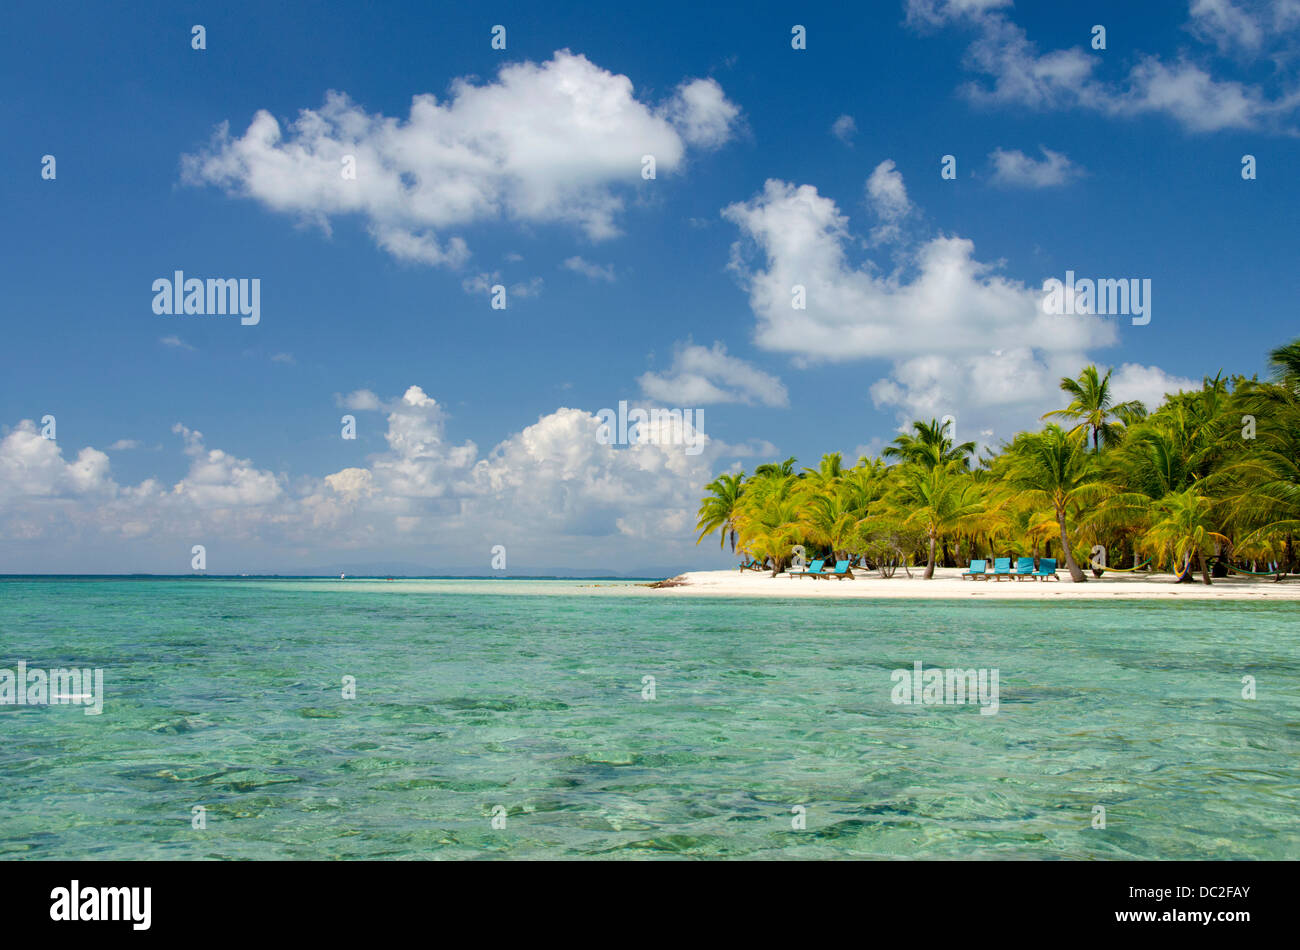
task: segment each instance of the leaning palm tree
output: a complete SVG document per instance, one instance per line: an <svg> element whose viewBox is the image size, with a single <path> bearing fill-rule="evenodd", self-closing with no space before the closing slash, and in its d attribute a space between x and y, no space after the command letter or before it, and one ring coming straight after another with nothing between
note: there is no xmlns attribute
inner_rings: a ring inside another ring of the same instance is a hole
<svg viewBox="0 0 1300 950"><path fill-rule="evenodd" d="M1070 513L1102 497L1104 490L1101 480L1101 471L1093 457L1085 451L1080 441L1072 438L1059 426L1050 423L1042 432L1020 434L1009 447L1005 468L1005 476L1009 485L1018 491L1022 501L1050 507L1054 514L1067 567L1074 583L1085 582L1086 578L1073 557L1068 537L1067 518Z"/></svg>
<svg viewBox="0 0 1300 950"><path fill-rule="evenodd" d="M1097 452L1102 445L1109 447L1119 441L1126 426L1143 418L1147 414L1144 405L1137 400L1114 404L1109 383L1113 370L1109 368L1103 378L1095 365L1087 365L1077 379L1061 378L1060 389L1073 398L1066 408L1045 413L1042 419L1059 418L1076 422L1075 426L1068 431L1072 438L1081 439L1090 432L1093 451Z"/></svg>
<svg viewBox="0 0 1300 950"><path fill-rule="evenodd" d="M794 546L802 538L805 527L801 519L801 508L798 498L787 492L778 490L769 494L762 504L743 507L738 520L739 544L755 560L772 559L772 577L784 570Z"/></svg>
<svg viewBox="0 0 1300 950"><path fill-rule="evenodd" d="M836 559L848 556L861 517L848 506L846 496L841 493L810 495L801 506L800 517L803 537L814 544L829 548Z"/></svg>
<svg viewBox="0 0 1300 950"><path fill-rule="evenodd" d="M1205 585L1212 584L1205 556L1214 553L1215 543L1226 543L1229 539L1213 530L1214 524L1211 518L1211 500L1193 486L1183 491L1170 494L1156 503L1156 520L1142 537L1140 544L1157 557L1169 556L1175 563L1175 569L1195 558Z"/></svg>
<svg viewBox="0 0 1300 950"><path fill-rule="evenodd" d="M735 552L737 535L735 522L738 506L744 490L742 484L746 476L742 472L733 474L724 473L705 486L711 494L702 499L697 515L698 519L696 529L701 532L697 540L697 545L708 535L716 531L720 532L720 548L725 546L730 535L732 553Z"/></svg>

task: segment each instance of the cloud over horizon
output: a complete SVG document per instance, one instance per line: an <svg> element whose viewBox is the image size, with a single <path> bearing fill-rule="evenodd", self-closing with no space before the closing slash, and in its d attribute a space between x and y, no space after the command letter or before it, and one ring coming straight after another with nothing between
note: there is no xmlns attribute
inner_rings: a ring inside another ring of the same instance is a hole
<svg viewBox="0 0 1300 950"><path fill-rule="evenodd" d="M60 443L42 437L34 421L22 420L0 439L0 568L29 570L31 543L112 545L119 569L187 573L190 544L205 543L212 572L235 572L251 567L245 560L222 559L221 549L255 546L264 565L272 556L322 560L321 552L381 558L392 551L419 551L415 556L450 569L464 569L462 548L490 541L507 545L517 563L569 557L580 563L594 552L613 559L628 540L652 544L658 556L685 556L690 550L699 489L731 458L776 451L769 443L730 445L698 432L702 451L691 455L658 420L628 432L629 445L604 445L597 413L565 406L542 415L483 454L473 441L454 442L447 437L447 409L414 384L400 396L386 400L365 389L335 399L352 410L383 414L385 448L358 464L320 475L288 476L207 444L202 433L179 422L171 428L189 465L183 476L170 485L152 477L130 486L115 481L108 455L90 446L66 460Z"/></svg>

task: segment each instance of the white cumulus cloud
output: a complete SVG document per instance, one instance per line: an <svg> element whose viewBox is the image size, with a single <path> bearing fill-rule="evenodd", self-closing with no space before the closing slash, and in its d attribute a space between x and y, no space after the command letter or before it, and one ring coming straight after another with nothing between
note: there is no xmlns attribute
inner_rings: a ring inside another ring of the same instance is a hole
<svg viewBox="0 0 1300 950"><path fill-rule="evenodd" d="M937 235L901 245L902 263L890 272L853 256L860 245L835 203L814 187L769 180L760 195L725 208L722 215L741 230L742 239L733 246L732 265L747 293L756 322L755 340L761 347L791 355L798 363L884 360L891 368L866 387L871 400L878 408L893 410L900 421L956 416L965 435L992 444L990 433L1008 437L1018 429L1037 426L1042 411L1063 404L1058 382L1096 359L1094 352L1118 342L1117 322L1102 317L1053 315L1043 311L1041 283L1028 284L1000 273L999 267L978 259L973 241L956 235ZM901 210L906 193L894 164L881 163L879 193ZM1148 367L1150 387L1138 387L1135 372L1127 368L1118 375L1145 393L1171 379ZM795 309L791 291L796 284L805 287L805 309Z"/></svg>
<svg viewBox="0 0 1300 950"><path fill-rule="evenodd" d="M347 398L356 405L380 406L386 414L385 447L367 458L319 475L276 473L233 453L208 447L201 433L179 422L174 428L189 467L172 486L152 477L132 486L114 482L107 454L87 446L68 459L59 443L42 438L32 420L22 420L0 439L0 569L30 569L42 562L55 570L83 545L101 543L108 552L92 569L190 571L190 546L201 542L208 550L208 570L239 570L271 564L318 565L351 550L390 561L396 549L421 563L466 571L465 551L501 542L509 547L512 564L546 564L624 570L628 537L642 542L635 557L673 561L694 555L692 528L702 486L735 457L775 454L771 444L728 445L694 428L702 419L652 422L629 430L628 444L606 445L597 413L565 406L543 415L482 453L473 441L450 438L446 408L418 384L387 400L361 389ZM249 551L262 560L247 564ZM33 561L38 550L50 560Z"/></svg>
<svg viewBox="0 0 1300 950"><path fill-rule="evenodd" d="M714 80L685 80L667 102L655 107L636 98L630 78L601 69L583 56L560 50L549 61L514 63L501 68L495 81L479 84L463 78L453 81L449 98L441 102L432 94L416 95L405 120L368 112L342 92L329 91L320 109L304 109L286 128L267 110L258 111L242 136L221 125L207 148L182 157L182 177L187 183L214 185L328 230L333 216L360 215L378 245L401 260L459 267L470 254L463 237L446 233L482 220L571 223L593 240L616 235L625 192L640 183L642 155L654 155L659 173L678 171L689 147L716 147L729 139L740 112Z"/></svg>
<svg viewBox="0 0 1300 950"><path fill-rule="evenodd" d="M836 361L870 358L903 358L932 353L967 353L1022 346L1053 351L1080 352L1088 346L1113 343L1114 327L1099 320L1066 320L1043 313L1041 291L997 273L996 267L975 259L973 241L955 236L937 236L911 249L911 274L881 273L868 262L854 265L848 253L853 244L846 219L832 200L819 194L816 187L769 180L758 197L724 208L723 216L737 225L758 253L759 263L749 264L744 242L734 247L733 266L749 293L750 304L758 320L756 339L761 346L809 358ZM793 309L791 289L795 284L806 287L806 309Z"/></svg>
<svg viewBox="0 0 1300 950"><path fill-rule="evenodd" d="M1114 373L1111 379L1112 396L1116 402L1140 400L1149 411L1153 411L1163 402L1166 395L1172 395L1182 392L1199 391L1202 385L1201 381L1175 376L1155 366L1146 366L1135 363L1123 363Z"/></svg>

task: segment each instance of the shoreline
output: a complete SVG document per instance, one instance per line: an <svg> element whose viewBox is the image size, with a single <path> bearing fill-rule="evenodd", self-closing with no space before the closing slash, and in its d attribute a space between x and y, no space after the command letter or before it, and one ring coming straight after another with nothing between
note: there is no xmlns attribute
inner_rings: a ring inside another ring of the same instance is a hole
<svg viewBox="0 0 1300 950"><path fill-rule="evenodd" d="M922 570L914 570L911 579L901 572L886 580L876 572L857 572L854 579L804 578L733 570L688 572L660 582L654 589L663 596L782 597L893 599L1051 600L1124 599L1161 601L1182 600L1231 600L1300 602L1300 577L1276 582L1270 579L1235 577L1213 579L1212 585L1174 583L1172 574L1136 575L1109 574L1098 580L1089 573L1087 583L1073 583L1063 571L1061 581L1023 580L961 580L962 568L936 568L933 580L922 579Z"/></svg>

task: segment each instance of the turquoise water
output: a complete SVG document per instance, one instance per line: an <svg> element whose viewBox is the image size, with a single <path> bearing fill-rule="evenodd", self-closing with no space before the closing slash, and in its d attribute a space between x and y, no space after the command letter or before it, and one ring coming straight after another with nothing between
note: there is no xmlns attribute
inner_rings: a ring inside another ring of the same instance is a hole
<svg viewBox="0 0 1300 950"><path fill-rule="evenodd" d="M9 858L1054 858L1294 858L1300 855L1300 671L1297 605L1238 603L1000 603L686 598L610 582L0 579L0 668L103 667L105 712L88 717L76 706L0 706L0 857ZM1000 711L982 716L976 706L895 705L890 671L924 666L998 669ZM1258 699L1241 698L1241 677L1257 677ZM356 677L356 699L341 698L343 676ZM206 808L207 829L191 826L192 807ZM1106 809L1106 829L1091 828L1095 804ZM806 829L792 829L795 805L805 806ZM655 699L642 699L644 676L655 677Z"/></svg>

